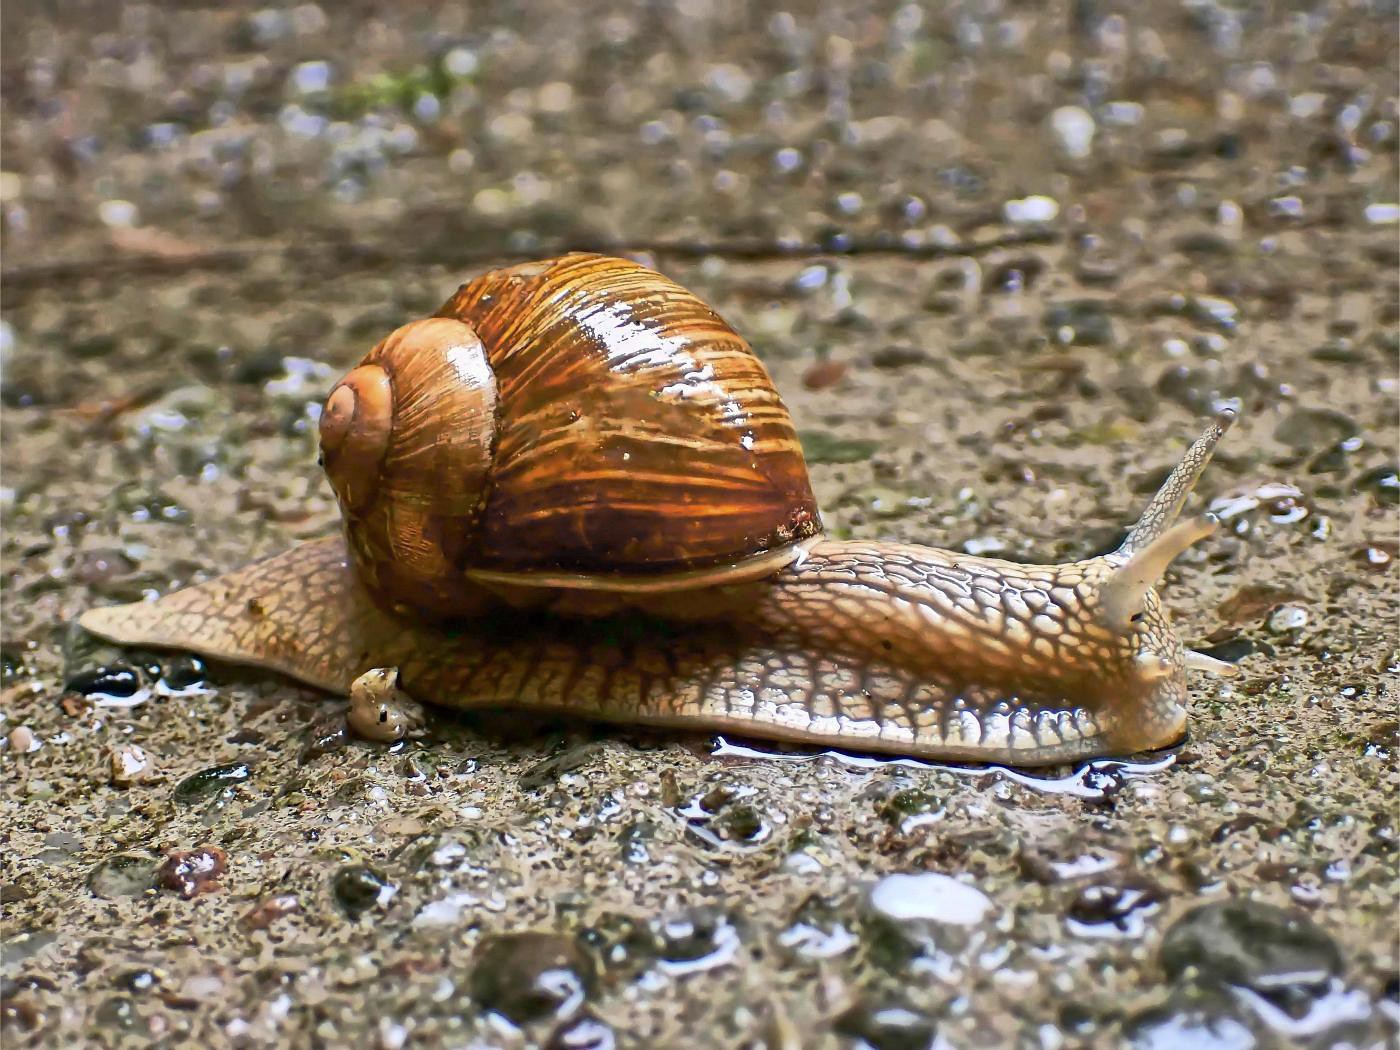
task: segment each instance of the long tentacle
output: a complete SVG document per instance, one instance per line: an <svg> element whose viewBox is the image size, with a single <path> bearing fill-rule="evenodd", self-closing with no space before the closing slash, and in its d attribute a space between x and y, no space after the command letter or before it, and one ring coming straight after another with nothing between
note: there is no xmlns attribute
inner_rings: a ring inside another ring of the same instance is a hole
<svg viewBox="0 0 1400 1050"><path fill-rule="evenodd" d="M1220 411L1202 434L1192 444L1150 502L1116 553L1125 557L1135 554L1154 542L1174 525L1187 499L1211 459L1218 444L1238 416L1235 410L1228 408Z"/></svg>

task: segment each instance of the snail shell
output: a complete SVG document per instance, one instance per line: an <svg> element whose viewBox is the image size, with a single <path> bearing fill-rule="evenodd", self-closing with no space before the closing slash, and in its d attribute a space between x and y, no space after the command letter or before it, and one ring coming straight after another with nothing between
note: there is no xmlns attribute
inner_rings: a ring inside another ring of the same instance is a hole
<svg viewBox="0 0 1400 1050"><path fill-rule="evenodd" d="M461 287L434 317L404 325L376 346L330 393L321 420L322 460L342 508L349 547L367 584L391 603L444 617L479 612L488 590L557 588L646 593L735 583L768 575L796 557L796 544L820 532L820 519L795 430L768 374L745 340L693 294L654 271L619 258L577 254L490 272Z"/></svg>

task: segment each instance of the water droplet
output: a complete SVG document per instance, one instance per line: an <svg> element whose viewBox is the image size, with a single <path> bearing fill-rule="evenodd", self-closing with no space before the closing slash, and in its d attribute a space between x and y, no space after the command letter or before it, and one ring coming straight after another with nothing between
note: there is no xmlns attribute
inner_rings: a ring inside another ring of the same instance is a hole
<svg viewBox="0 0 1400 1050"><path fill-rule="evenodd" d="M87 881L87 888L96 896L103 899L112 899L125 896L138 896L154 886L155 862L149 858L125 854L120 854L102 860L91 869Z"/></svg>

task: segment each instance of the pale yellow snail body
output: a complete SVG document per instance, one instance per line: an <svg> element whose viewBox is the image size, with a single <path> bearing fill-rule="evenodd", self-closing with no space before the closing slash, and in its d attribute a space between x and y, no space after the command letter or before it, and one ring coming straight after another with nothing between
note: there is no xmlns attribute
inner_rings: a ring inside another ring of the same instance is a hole
<svg viewBox="0 0 1400 1050"><path fill-rule="evenodd" d="M1190 448L1117 553L1067 565L1029 566L914 545L825 540L789 415L748 345L694 296L658 274L623 260L577 254L486 274L464 286L435 317L404 326L381 343L329 394L321 425L323 460L344 512L345 536L319 540L153 602L89 610L83 627L120 644L176 648L273 670L339 694L369 668L397 668L399 686L420 700L455 707L519 707L624 723L703 729L918 756L1035 765L1165 746L1180 738L1186 721L1186 669L1231 670L1181 645L1153 588L1174 556L1213 531L1211 518L1175 519L1232 416L1222 414Z"/></svg>

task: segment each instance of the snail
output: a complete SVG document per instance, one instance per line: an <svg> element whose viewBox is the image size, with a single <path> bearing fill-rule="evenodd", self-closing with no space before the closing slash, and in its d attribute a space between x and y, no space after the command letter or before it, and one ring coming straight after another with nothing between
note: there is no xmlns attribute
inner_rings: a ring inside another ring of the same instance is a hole
<svg viewBox="0 0 1400 1050"><path fill-rule="evenodd" d="M763 366L744 340L697 297L655 271L614 257L576 254L489 272L463 285L435 316L405 324L381 342L330 391L319 420L322 461L343 513L343 536L320 539L150 602L86 610L80 625L117 644L172 648L272 670L342 696L369 670L397 669L397 687L418 700L454 707L516 707L621 723L701 729L940 759L1038 765L1170 746L1185 732L1188 669L1230 674L1234 667L1183 647L1154 588L1172 560L1215 529L1211 515L1176 519L1234 413L1223 411L1190 447L1116 552L1063 565L1032 566L911 544L826 540L794 427Z"/></svg>

